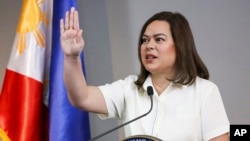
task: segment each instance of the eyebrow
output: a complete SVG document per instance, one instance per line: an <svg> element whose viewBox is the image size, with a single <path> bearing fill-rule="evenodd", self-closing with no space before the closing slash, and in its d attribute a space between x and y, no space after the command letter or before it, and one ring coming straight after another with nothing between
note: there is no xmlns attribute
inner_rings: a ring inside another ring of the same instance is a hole
<svg viewBox="0 0 250 141"><path fill-rule="evenodd" d="M163 36L167 37L167 35L163 33L156 33L158 34L154 34L153 37ZM142 37L147 37L148 39L149 36L144 34Z"/></svg>

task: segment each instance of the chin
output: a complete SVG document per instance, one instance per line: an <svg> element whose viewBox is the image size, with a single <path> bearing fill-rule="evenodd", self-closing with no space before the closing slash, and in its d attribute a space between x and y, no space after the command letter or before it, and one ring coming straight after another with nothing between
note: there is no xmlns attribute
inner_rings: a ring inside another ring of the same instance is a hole
<svg viewBox="0 0 250 141"><path fill-rule="evenodd" d="M155 68L149 67L145 67L148 72L152 73L157 71L157 69Z"/></svg>

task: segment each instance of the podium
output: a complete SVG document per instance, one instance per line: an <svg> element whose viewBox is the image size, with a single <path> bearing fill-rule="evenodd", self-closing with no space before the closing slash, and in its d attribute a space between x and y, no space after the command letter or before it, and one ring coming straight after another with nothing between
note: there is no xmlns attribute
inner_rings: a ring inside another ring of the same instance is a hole
<svg viewBox="0 0 250 141"><path fill-rule="evenodd" d="M162 140L152 136L146 135L133 135L135 136L130 136L122 140L123 141L164 141Z"/></svg>

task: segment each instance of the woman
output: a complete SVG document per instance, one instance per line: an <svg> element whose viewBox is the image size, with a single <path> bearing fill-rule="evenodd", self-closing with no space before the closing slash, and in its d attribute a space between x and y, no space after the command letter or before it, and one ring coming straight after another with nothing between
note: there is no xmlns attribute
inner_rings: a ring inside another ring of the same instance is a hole
<svg viewBox="0 0 250 141"><path fill-rule="evenodd" d="M219 91L217 87L213 82L209 81L209 72L197 53L192 33L187 20L180 13L161 12L154 15L146 22L142 28L139 40L138 52L141 65L141 71L139 75L131 75L122 80L115 81L111 84L96 87L87 85L85 78L82 72L80 54L84 47L84 41L82 35L82 31L79 27L78 13L73 7L70 12L66 12L65 19L61 19L60 23L61 35L61 45L64 52L64 79L70 102L75 106L86 111L98 113L101 118L118 118L126 122L147 112L150 107L150 101L147 95L146 90L148 86L153 86L154 93L153 98L154 106L151 113L145 117L124 127L126 136L136 135L141 134L154 136L163 140L178 141L199 141L203 140L218 141L228 141L229 123Z"/></svg>

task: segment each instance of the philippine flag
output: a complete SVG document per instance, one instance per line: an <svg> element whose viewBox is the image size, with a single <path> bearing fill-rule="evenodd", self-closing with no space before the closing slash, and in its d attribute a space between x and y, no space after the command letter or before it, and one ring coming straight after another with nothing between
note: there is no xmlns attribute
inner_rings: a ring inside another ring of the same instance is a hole
<svg viewBox="0 0 250 141"><path fill-rule="evenodd" d="M46 55L47 51L49 48L47 38L49 39L50 31L49 33L50 17L51 13L49 13L52 5L50 5L51 1L47 0L23 0L22 8L14 42L6 71L1 93L0 98L0 141L43 141L47 140L46 125L46 120L45 107L43 103L43 94L44 76L46 59L50 59Z"/></svg>

